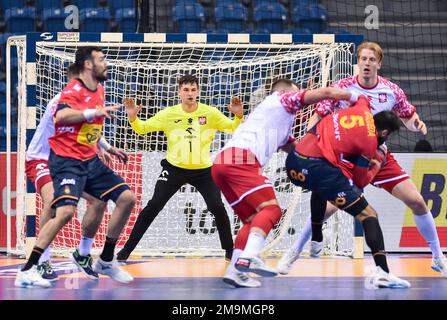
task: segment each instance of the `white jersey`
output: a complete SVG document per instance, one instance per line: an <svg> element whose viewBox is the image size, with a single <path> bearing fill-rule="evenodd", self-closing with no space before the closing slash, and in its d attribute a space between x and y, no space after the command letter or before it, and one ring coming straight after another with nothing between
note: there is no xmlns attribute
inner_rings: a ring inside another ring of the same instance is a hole
<svg viewBox="0 0 447 320"><path fill-rule="evenodd" d="M291 134L296 112L303 106L302 101L305 90L301 90L293 92L282 94L276 92L268 96L250 113L245 121L236 129L231 138L224 147L223 150L233 147L250 150L254 155L262 167L267 163L273 154L281 147L288 143Z"/></svg>
<svg viewBox="0 0 447 320"><path fill-rule="evenodd" d="M406 95L400 87L388 80L378 75L378 81L375 87L370 88L362 87L358 81L358 76L352 76L338 81L333 84L332 87L339 88L365 96L369 99L373 115L382 111L393 111L401 118L410 118L414 113L416 109L412 104L408 102ZM322 117L339 109L346 108L350 106L349 102L345 101L336 102L331 100L325 100L317 104L316 112Z"/></svg>
<svg viewBox="0 0 447 320"><path fill-rule="evenodd" d="M61 94L59 93L54 98L50 100L44 113L40 120L40 122L36 129L35 133L30 143L26 152L26 160L48 160L50 152L50 145L48 141L49 138L54 135L55 131L53 117L54 110L57 108Z"/></svg>

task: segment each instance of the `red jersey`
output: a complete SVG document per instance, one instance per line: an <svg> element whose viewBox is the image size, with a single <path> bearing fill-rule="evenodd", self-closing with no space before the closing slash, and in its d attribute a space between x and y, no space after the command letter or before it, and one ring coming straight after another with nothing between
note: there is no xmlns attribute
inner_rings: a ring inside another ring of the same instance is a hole
<svg viewBox="0 0 447 320"><path fill-rule="evenodd" d="M363 187L366 182L369 160L375 157L378 141L373 117L368 100L364 96L360 96L356 104L350 108L343 109L322 119L317 125L316 130L316 135L311 133L307 134L296 146L296 150L301 154L305 156L322 157L326 158L332 164L339 167L348 178L353 179L358 187ZM361 171L357 171L356 166L350 161L361 158Z"/></svg>
<svg viewBox="0 0 447 320"><path fill-rule="evenodd" d="M87 160L92 158L96 155L97 149L97 143L102 134L104 120L103 116L89 121L85 120L82 122L74 124L63 124L55 123L55 135L49 139L50 146L55 153L59 156L81 160ZM80 79L75 79L68 84L63 90L58 104L68 104L73 110L80 110L104 108L104 89L100 83L95 91L89 90Z"/></svg>

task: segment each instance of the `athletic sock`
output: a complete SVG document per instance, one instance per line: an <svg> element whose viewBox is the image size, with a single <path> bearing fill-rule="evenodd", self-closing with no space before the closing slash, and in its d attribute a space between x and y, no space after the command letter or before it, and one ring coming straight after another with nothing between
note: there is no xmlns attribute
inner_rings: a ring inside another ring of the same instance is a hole
<svg viewBox="0 0 447 320"><path fill-rule="evenodd" d="M45 250L40 248L36 246L35 246L32 251L30 256L27 262L23 268L22 267L21 271L26 271L30 269L35 265L38 263L39 259L44 251Z"/></svg>
<svg viewBox="0 0 447 320"><path fill-rule="evenodd" d="M431 212L428 212L423 215L414 215L414 220L416 224L418 230L420 234L421 234L428 244L432 253L433 257L437 258L443 256L437 232L435 223Z"/></svg>
<svg viewBox="0 0 447 320"><path fill-rule="evenodd" d="M82 256L86 256L89 254L90 254L94 238L90 238L83 236L82 235L81 240L79 246L79 254Z"/></svg>
<svg viewBox="0 0 447 320"><path fill-rule="evenodd" d="M106 237L106 239L103 250L100 256L101 260L102 260L105 262L109 262L113 260L115 246L118 239Z"/></svg>
<svg viewBox="0 0 447 320"><path fill-rule="evenodd" d="M265 239L262 235L256 232L250 232L249 236L248 237L247 243L244 250L242 254L243 257L249 257L258 256L259 253L262 249L264 245Z"/></svg>
<svg viewBox="0 0 447 320"><path fill-rule="evenodd" d="M300 234L293 247L295 252L301 253L306 243L311 239L312 233L311 220L310 216L309 216L305 223L305 224Z"/></svg>
<svg viewBox="0 0 447 320"><path fill-rule="evenodd" d="M383 236L379 222L376 217L369 217L364 219L362 223L364 230L365 236L365 240L370 249L374 259L376 266L380 266L385 272L389 273L389 269L387 263L385 252Z"/></svg>
<svg viewBox="0 0 447 320"><path fill-rule="evenodd" d="M39 259L38 263L39 265L45 262L50 260L50 247L47 247L44 251Z"/></svg>

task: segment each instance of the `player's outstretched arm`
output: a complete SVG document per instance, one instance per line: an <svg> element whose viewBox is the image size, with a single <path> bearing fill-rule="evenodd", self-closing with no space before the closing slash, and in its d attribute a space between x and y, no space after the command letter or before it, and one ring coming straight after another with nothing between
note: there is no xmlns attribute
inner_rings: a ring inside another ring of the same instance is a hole
<svg viewBox="0 0 447 320"><path fill-rule="evenodd" d="M125 107L126 112L128 116L130 122L134 122L137 118L138 114L142 108L142 105L138 106L136 105L134 100L131 98L126 98L123 100L123 104Z"/></svg>
<svg viewBox="0 0 447 320"><path fill-rule="evenodd" d="M62 108L57 111L54 117L54 122L58 124L72 124L79 123L83 122L87 120L92 120L97 117L115 118L117 117L113 114L121 108L120 106L115 106L107 107L99 109L89 109L82 111L73 109L67 106Z"/></svg>
<svg viewBox="0 0 447 320"><path fill-rule="evenodd" d="M309 130L317 124L321 119L317 112L314 112L312 116L309 119L307 125L307 130Z"/></svg>
<svg viewBox="0 0 447 320"><path fill-rule="evenodd" d="M304 97L304 104L309 105L314 104L323 100L329 99L337 101L342 100L348 101L352 103L356 102L358 97L357 95L350 92L342 89L329 87L324 87L326 88L321 88L307 91Z"/></svg>
<svg viewBox="0 0 447 320"><path fill-rule="evenodd" d="M409 118L401 118L402 121L407 128L411 131L415 132L419 132L426 136L427 132L427 128L425 124L422 120L420 120L418 115L415 111L412 116Z"/></svg>

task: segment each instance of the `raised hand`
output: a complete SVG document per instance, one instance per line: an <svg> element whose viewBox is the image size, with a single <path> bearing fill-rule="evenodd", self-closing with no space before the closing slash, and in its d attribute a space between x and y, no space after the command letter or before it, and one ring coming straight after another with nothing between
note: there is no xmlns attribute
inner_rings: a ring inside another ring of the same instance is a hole
<svg viewBox="0 0 447 320"><path fill-rule="evenodd" d="M243 105L241 101L238 96L233 96L230 103L228 107L228 109L231 113L235 114L238 118L242 118L243 116Z"/></svg>
<svg viewBox="0 0 447 320"><path fill-rule="evenodd" d="M417 118L414 121L414 127L420 132L424 135L428 134L427 133L427 128L424 122L421 120Z"/></svg>
<svg viewBox="0 0 447 320"><path fill-rule="evenodd" d="M110 166L112 162L112 157L106 152L101 148L98 148L97 154L100 159L105 165Z"/></svg>
<svg viewBox="0 0 447 320"><path fill-rule="evenodd" d="M96 110L95 117L102 117L115 119L117 118L115 114L115 112L119 110L122 107L118 105L116 105L114 106L106 107L99 109Z"/></svg>
<svg viewBox="0 0 447 320"><path fill-rule="evenodd" d="M117 157L121 163L126 164L128 160L128 154L123 151L115 147L113 147L108 150L108 153L113 155Z"/></svg>
<svg viewBox="0 0 447 320"><path fill-rule="evenodd" d="M130 121L132 122L136 119L138 114L142 108L142 105L138 106L136 105L134 100L131 98L125 98L123 101L123 103L125 107L125 109Z"/></svg>

